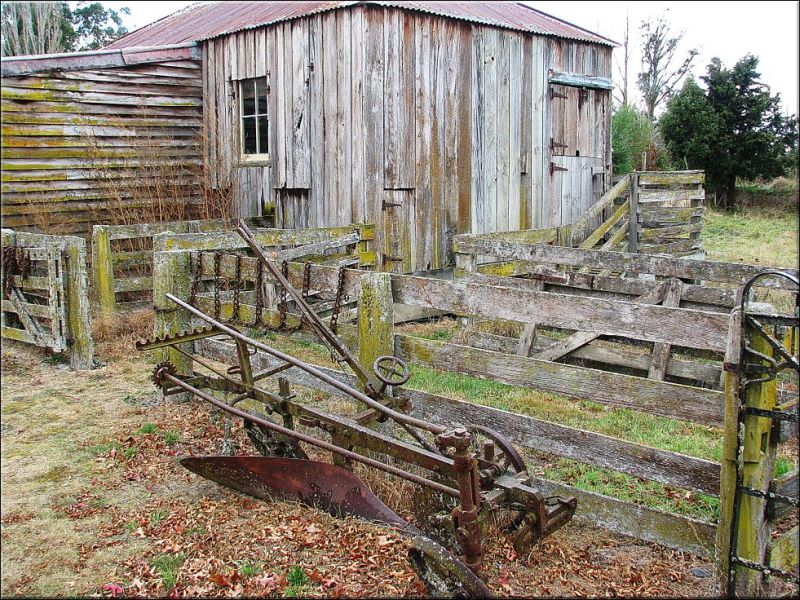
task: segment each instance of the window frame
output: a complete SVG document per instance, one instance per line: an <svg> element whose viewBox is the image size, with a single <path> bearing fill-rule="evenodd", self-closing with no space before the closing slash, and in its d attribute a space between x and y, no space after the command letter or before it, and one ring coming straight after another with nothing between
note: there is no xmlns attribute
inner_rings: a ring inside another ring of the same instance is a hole
<svg viewBox="0 0 800 600"><path fill-rule="evenodd" d="M265 75L261 77L248 78L236 80L239 112L238 118L239 132L239 161L241 166L271 166L271 156L269 152L269 133L272 125L269 113L269 102L264 113L259 112L257 80L264 80L264 94L269 95L269 77ZM259 139L259 119L267 119L267 152L245 153L245 119L252 119L255 123L255 138L257 150L261 150ZM252 85L253 87L255 101L254 114L244 116L244 89L246 85Z"/></svg>

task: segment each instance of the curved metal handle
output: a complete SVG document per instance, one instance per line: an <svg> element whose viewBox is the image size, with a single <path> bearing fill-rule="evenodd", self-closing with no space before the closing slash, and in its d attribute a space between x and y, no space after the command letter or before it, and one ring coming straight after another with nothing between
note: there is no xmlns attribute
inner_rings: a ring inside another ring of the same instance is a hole
<svg viewBox="0 0 800 600"><path fill-rule="evenodd" d="M377 378L386 385L395 386L399 386L405 384L410 377L410 371L406 363L402 360L394 356L388 355L377 357L373 365L373 370Z"/></svg>

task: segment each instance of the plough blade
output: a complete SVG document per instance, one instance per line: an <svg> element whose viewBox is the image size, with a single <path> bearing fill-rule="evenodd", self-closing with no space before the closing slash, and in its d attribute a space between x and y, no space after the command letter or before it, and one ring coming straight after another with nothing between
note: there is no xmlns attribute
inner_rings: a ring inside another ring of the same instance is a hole
<svg viewBox="0 0 800 600"><path fill-rule="evenodd" d="M390 525L411 538L410 560L412 566L424 583L432 597L491 598L492 594L486 586L466 565L444 548L391 510L352 472L337 466L312 460L256 456L201 456L184 458L180 462L184 467L201 476L238 491L263 500L285 499L296 500L339 517L351 515Z"/></svg>
<svg viewBox="0 0 800 600"><path fill-rule="evenodd" d="M302 459L256 456L201 456L183 458L180 463L192 472L225 486L260 499L269 500L278 499L295 500L338 516L351 515L387 524L405 530L414 528L390 509L352 472L337 466L316 461Z"/></svg>

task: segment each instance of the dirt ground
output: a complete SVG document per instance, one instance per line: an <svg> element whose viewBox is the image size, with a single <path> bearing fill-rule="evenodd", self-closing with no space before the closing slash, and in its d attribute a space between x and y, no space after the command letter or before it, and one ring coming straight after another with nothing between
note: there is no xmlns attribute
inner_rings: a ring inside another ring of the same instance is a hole
<svg viewBox="0 0 800 600"><path fill-rule="evenodd" d="M93 371L73 372L39 352L15 343L5 343L2 356L2 596L238 596L421 597L426 592L406 561L407 542L389 529L352 519L341 520L297 504L260 502L221 487L184 470L176 461L185 455L219 453L224 418L198 402L157 404L150 378L153 362L144 356L120 357ZM489 542L484 574L492 591L501 596L550 597L579 596L718 597L718 583L711 561L616 535L602 529L572 523L535 547L528 556L517 556L505 539ZM254 453L239 429L235 437L242 453Z"/></svg>

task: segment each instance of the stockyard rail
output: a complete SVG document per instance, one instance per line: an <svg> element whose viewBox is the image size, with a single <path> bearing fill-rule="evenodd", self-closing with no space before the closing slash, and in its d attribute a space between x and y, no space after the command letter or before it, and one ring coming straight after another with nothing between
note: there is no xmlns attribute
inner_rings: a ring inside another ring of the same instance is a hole
<svg viewBox="0 0 800 600"><path fill-rule="evenodd" d="M103 313L109 315L119 311L152 304L152 289L153 237L162 233L186 234L193 233L201 235L186 238L186 242L195 245L202 243L214 248L237 248L240 240L228 230L231 223L219 219L126 225L94 225L92 233L91 246L93 283L97 296L97 301ZM305 253L317 252L321 257L326 248L324 242L331 243L357 233L357 245L353 245L353 253L357 253L361 266L374 266L375 256L369 254L368 246L374 238L374 226L364 224L336 228L284 229L257 229L259 242L267 248L286 248L315 243L321 244L317 249L309 248ZM266 219L259 217L244 219L249 226L260 226ZM299 256L288 254L287 259ZM305 260L314 260L307 256Z"/></svg>
<svg viewBox="0 0 800 600"><path fill-rule="evenodd" d="M721 428L725 421L722 368L728 343L731 308L736 304L735 288L760 269L750 266L482 239L480 235L457 237L455 248L460 254L501 256L493 265L463 258L453 281L393 273L382 304L388 307L403 305L477 319L510 321L537 328L533 343L520 353L520 340L473 330L466 345L426 339L388 329L383 335L339 321L338 334L353 347L381 344L408 362L647 413ZM491 422L498 431L523 448L559 456L678 488L718 497L721 490L719 463L408 388L396 392L411 403L412 415L444 422ZM282 316L274 306L258 306L255 285L260 273L256 259L229 252L219 258L219 251L192 249L185 236L162 234L156 242L154 284L156 288L157 334L172 334L191 327L191 319L166 299L167 292L187 301L195 287L194 306L210 315L248 327L262 321L276 327ZM716 524L635 504L540 478L535 483L544 493L578 497L577 518L641 539L706 555L715 551ZM293 261L286 267L289 281L300 290L306 280L321 299L345 296L367 302L360 293L363 271ZM186 344L187 350L233 365L236 361L236 346L212 338ZM580 269L587 266L646 275L650 278L598 276L587 273L550 271L547 263ZM290 382L329 392L335 391L291 368L284 373ZM339 370L316 367L349 386L358 383L351 375ZM260 352L251 358L258 370L279 366ZM283 318L288 329L300 326L300 316L289 311ZM236 304L228 283L241 281ZM780 289L781 282L763 280L762 284ZM185 362L187 358L173 352L170 359Z"/></svg>
<svg viewBox="0 0 800 600"><path fill-rule="evenodd" d="M55 352L69 352L71 367L75 369L91 369L94 365L86 263L86 242L82 238L71 236L53 236L2 229L2 277L0 285L2 296L2 311L0 315L0 326L2 337L49 349Z"/></svg>

